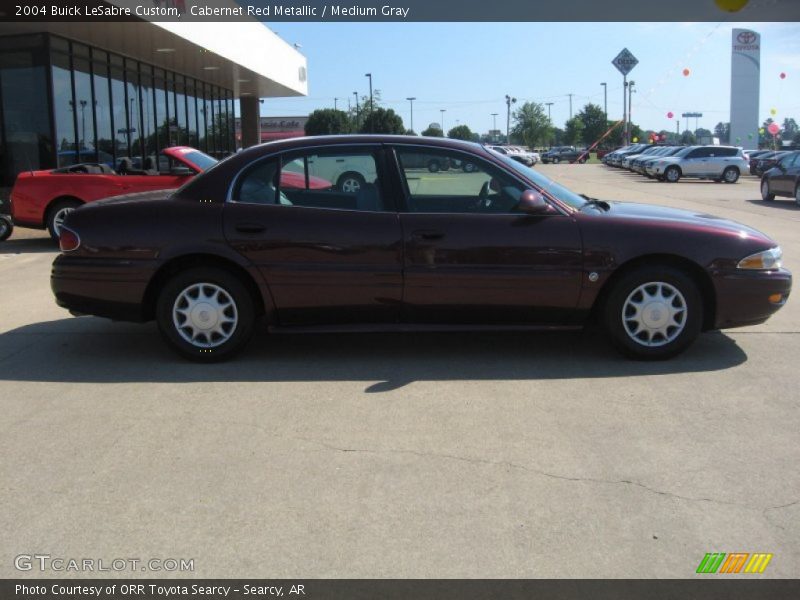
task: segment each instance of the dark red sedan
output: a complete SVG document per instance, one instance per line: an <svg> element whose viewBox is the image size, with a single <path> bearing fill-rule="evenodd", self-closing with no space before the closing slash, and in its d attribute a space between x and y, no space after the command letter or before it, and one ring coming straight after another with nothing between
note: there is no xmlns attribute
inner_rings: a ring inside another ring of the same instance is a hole
<svg viewBox="0 0 800 600"><path fill-rule="evenodd" d="M72 311L128 320L156 320L167 342L183 356L202 361L222 360L243 348L253 332L256 319L263 316L272 330L327 331L437 329L573 329L598 320L618 348L635 358L670 358L687 348L701 331L762 323L788 300L792 275L781 267L781 250L771 238L745 225L693 212L640 204L601 201L573 193L534 170L480 145L444 139L395 136L339 136L293 139L254 147L227 159L174 192L137 195L96 202L68 215L61 238L62 253L54 262L51 285L59 305ZM433 173L420 166L419 155L475 165L475 169ZM360 175L356 189L313 184L343 170Z"/></svg>

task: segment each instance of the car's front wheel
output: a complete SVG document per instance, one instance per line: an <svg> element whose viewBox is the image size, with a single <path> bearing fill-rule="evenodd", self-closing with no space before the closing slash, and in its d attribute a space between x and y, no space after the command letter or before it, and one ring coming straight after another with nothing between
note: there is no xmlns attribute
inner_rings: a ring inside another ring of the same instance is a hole
<svg viewBox="0 0 800 600"><path fill-rule="evenodd" d="M729 167L724 170L722 178L726 184L727 183L732 184L737 182L740 175L739 170L735 167Z"/></svg>
<svg viewBox="0 0 800 600"><path fill-rule="evenodd" d="M652 266L638 268L623 276L610 291L604 307L604 318L605 326L615 346L625 354L633 358L648 360L660 360L670 358L682 352L694 341L701 331L703 319L702 299L698 287L691 277L676 268Z"/></svg>
<svg viewBox="0 0 800 600"><path fill-rule="evenodd" d="M775 194L771 193L768 179L764 178L761 183L761 192L762 200L767 201L773 201L775 198Z"/></svg>
<svg viewBox="0 0 800 600"><path fill-rule="evenodd" d="M664 175L666 181L671 183L675 183L679 181L681 176L681 173L679 168L675 166L670 166L665 170Z"/></svg>
<svg viewBox="0 0 800 600"><path fill-rule="evenodd" d="M243 349L252 335L255 319L255 311L252 297L240 279L224 269L199 267L187 270L176 275L163 287L157 301L156 316L160 332L171 347L181 355L197 362L214 362L227 359Z"/></svg>

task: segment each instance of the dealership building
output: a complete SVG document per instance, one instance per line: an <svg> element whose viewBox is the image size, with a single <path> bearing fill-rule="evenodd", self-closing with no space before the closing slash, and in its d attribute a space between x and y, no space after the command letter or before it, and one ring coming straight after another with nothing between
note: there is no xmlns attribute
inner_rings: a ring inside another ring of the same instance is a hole
<svg viewBox="0 0 800 600"><path fill-rule="evenodd" d="M260 99L307 95L306 58L259 21L217 22L154 22L139 20L130 22L56 22L0 23L0 194L5 197L20 171L61 167L80 162L103 162L115 166L122 157L138 158L155 155L166 146L186 144L218 157L261 141ZM242 123L237 142L236 120ZM236 102L240 118L233 118Z"/></svg>

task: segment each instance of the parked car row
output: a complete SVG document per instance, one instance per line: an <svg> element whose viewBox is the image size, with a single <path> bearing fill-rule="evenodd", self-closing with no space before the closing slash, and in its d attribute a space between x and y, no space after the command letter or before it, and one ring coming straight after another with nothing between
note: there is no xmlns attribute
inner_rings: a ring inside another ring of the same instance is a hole
<svg viewBox="0 0 800 600"><path fill-rule="evenodd" d="M764 201L773 201L776 196L793 197L795 201L800 207L800 151L790 151L784 153L775 164L762 175L761 182L761 196Z"/></svg>
<svg viewBox="0 0 800 600"><path fill-rule="evenodd" d="M709 145L703 146L669 147L646 144L634 144L607 155L603 160L606 165L633 170L631 166L634 160L641 174L662 181L675 183L684 178L706 179L728 183L736 183L741 175L749 170L748 160L741 147Z"/></svg>
<svg viewBox="0 0 800 600"><path fill-rule="evenodd" d="M793 153L789 151L758 150L749 154L749 174L761 177L765 173L779 163L783 157Z"/></svg>
<svg viewBox="0 0 800 600"><path fill-rule="evenodd" d="M533 166L537 164L541 161L541 157L539 153L519 146L501 145L491 145L489 148L527 166Z"/></svg>

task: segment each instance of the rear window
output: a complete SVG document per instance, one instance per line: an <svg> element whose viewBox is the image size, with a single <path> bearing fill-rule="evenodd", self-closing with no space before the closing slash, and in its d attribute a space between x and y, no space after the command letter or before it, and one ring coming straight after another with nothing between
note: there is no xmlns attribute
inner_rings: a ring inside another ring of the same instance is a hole
<svg viewBox="0 0 800 600"><path fill-rule="evenodd" d="M216 159L199 151L189 151L180 156L196 165L204 171L206 171L218 163Z"/></svg>

